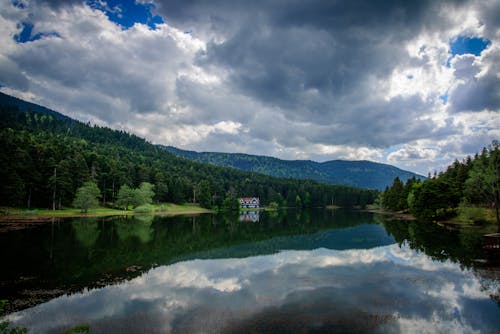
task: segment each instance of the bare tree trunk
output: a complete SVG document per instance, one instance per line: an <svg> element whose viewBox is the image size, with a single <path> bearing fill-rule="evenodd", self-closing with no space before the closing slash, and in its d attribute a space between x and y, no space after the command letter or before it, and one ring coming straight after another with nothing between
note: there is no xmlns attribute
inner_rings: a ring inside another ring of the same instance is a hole
<svg viewBox="0 0 500 334"><path fill-rule="evenodd" d="M52 208L54 212L56 209L56 196L57 178L57 168L54 168L54 184L53 199Z"/></svg>
<svg viewBox="0 0 500 334"><path fill-rule="evenodd" d="M105 206L106 200L106 181L104 178L103 183L104 183L103 190L103 206Z"/></svg>
<svg viewBox="0 0 500 334"><path fill-rule="evenodd" d="M498 231L500 234L500 217L498 205L497 205L495 209L496 211L496 219Z"/></svg>
<svg viewBox="0 0 500 334"><path fill-rule="evenodd" d="M32 208L31 207L31 187L30 185L28 197L27 204L28 209Z"/></svg>

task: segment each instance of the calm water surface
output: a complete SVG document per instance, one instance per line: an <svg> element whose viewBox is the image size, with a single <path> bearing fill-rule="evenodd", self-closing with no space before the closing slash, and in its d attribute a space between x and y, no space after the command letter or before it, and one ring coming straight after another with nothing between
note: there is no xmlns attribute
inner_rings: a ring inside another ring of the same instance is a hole
<svg viewBox="0 0 500 334"><path fill-rule="evenodd" d="M0 298L10 299L12 312L6 317L16 325L29 328L31 333L60 333L74 325L89 324L92 333L348 333L495 333L500 332L500 306L498 272L477 266L473 260L481 257L481 230L451 231L436 225L402 221L387 221L382 217L368 213L341 211L314 210L301 212L263 213L257 218L204 215L193 217L130 217L68 220L27 229L0 234L0 249L2 253L2 271L0 275Z"/></svg>

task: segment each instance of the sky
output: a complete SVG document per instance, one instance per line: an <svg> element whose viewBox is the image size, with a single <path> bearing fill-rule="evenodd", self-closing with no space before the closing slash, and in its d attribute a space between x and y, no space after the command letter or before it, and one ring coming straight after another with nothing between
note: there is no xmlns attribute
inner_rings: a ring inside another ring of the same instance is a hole
<svg viewBox="0 0 500 334"><path fill-rule="evenodd" d="M284 159L309 159L321 162L334 159L367 160L385 163L422 174L443 170L456 159L460 160L479 151L500 136L500 1L374 1L272 0L236 1L98 0L1 0L0 5L0 91L43 105L79 120L134 133L156 144L170 145L189 150L234 152L272 156Z"/></svg>
<svg viewBox="0 0 500 334"><path fill-rule="evenodd" d="M450 260L441 262L425 256L421 252L394 244L388 246L343 251L321 248L310 251L283 251L270 255L242 258L202 259L179 262L166 266L157 266L140 276L122 283L62 296L26 310L11 314L6 318L17 326L37 329L43 333L57 333L85 320L93 330L108 333L127 332L143 333L152 332L179 333L249 333L265 330L280 332L326 332L332 329L347 329L359 333L465 333L494 332L499 327L498 308L492 300L498 294L496 281L478 276Z"/></svg>

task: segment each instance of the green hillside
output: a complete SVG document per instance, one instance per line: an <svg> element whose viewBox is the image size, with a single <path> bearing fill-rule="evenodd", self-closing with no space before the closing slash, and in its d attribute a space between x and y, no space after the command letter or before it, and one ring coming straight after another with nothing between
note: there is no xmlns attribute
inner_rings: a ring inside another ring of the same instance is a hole
<svg viewBox="0 0 500 334"><path fill-rule="evenodd" d="M0 206L61 208L71 206L77 189L87 181L94 181L98 186L102 195L101 203L112 207L119 188L124 185L137 188L142 182L151 182L155 187L155 201L180 203L191 202L196 193L196 201L204 206L221 205L226 197L258 196L264 205L273 202L290 206L321 206L333 203L342 206L362 205L373 202L376 192L344 186L325 185L317 182L292 179L282 179L261 174L192 161L178 157L143 139L125 132L83 123L43 107L0 93L0 146L2 150L0 157L0 177L2 181L0 191Z"/></svg>
<svg viewBox="0 0 500 334"><path fill-rule="evenodd" d="M386 186L390 186L395 177L405 181L414 177L418 179L424 179L424 177L411 172L402 170L391 165L383 164L367 161L354 161L336 160L320 163L308 160L282 160L272 157L230 153L204 152L200 153L192 151L181 150L174 147L169 146L162 148L178 156L197 161L210 163L216 165L230 167L242 170L261 173L276 177L304 179L311 179L322 183L350 185L363 188L383 190Z"/></svg>

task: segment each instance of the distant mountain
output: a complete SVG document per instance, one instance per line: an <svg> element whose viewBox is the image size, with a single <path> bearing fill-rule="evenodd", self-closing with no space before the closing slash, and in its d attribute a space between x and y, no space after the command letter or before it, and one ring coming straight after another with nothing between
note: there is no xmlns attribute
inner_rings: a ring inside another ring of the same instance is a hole
<svg viewBox="0 0 500 334"><path fill-rule="evenodd" d="M196 201L202 206L208 208L215 206L220 208L228 205L233 197L259 197L263 206L273 202L290 207L321 207L332 203L344 207L362 207L373 202L378 194L376 191L339 185L332 185L297 179L285 179L192 160L176 156L159 146L148 142L144 139L126 132L81 122L70 118L47 108L0 93L0 176L0 206L38 208L71 207L78 188L87 181L93 180L100 189L103 205L111 205L117 198L120 188L125 185L136 189L143 181L155 185L155 201L162 202L184 203Z"/></svg>
<svg viewBox="0 0 500 334"><path fill-rule="evenodd" d="M17 108L20 110L29 110L40 114L44 114L48 116L52 116L54 118L58 120L73 121L72 119L60 113L39 105L25 101L9 95L0 92L0 106L9 106Z"/></svg>
<svg viewBox="0 0 500 334"><path fill-rule="evenodd" d="M197 161L209 163L220 166L230 167L246 171L256 172L282 178L311 179L323 183L349 185L363 188L383 190L387 186L391 185L395 177L399 177L403 181L415 177L421 179L425 179L425 177L390 165L366 161L356 161L334 160L321 163L308 160L283 160L271 157L235 153L199 152L183 150L170 146L161 146L166 150L178 156Z"/></svg>
<svg viewBox="0 0 500 334"><path fill-rule="evenodd" d="M335 160L322 163L306 160L300 160L288 161L270 157L231 153L215 153L207 152L199 153L192 151L181 150L174 147L156 146L177 156L191 160L258 173L280 178L301 179L309 179L328 184L348 185L370 189L384 189L387 185L391 185L396 176L405 181L412 177L425 178L419 175L388 165L364 161L349 161ZM77 137L103 144L108 144L124 146L130 149L138 149L142 151L153 150L153 146L141 138L119 131L87 125L42 106L21 100L0 92L0 106L2 106L2 126L12 128L26 128L41 127L45 130L62 132L67 136ZM31 111L35 118L31 124L24 124L27 120L20 112ZM37 124L35 115L45 115L49 121L45 124L42 117ZM5 117L10 109L20 116L12 117Z"/></svg>

